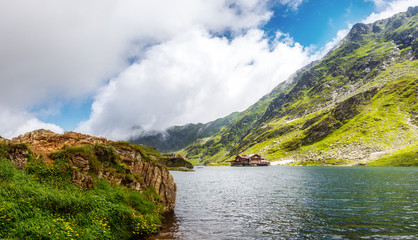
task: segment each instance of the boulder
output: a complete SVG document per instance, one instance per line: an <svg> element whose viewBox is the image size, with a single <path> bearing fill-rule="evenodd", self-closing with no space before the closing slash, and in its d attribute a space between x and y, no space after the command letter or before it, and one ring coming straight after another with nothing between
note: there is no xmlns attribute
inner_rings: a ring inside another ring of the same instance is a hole
<svg viewBox="0 0 418 240"><path fill-rule="evenodd" d="M93 179L86 173L84 173L74 170L72 174L72 182L76 185L82 188L87 189L92 189L93 187Z"/></svg>
<svg viewBox="0 0 418 240"><path fill-rule="evenodd" d="M14 164L18 169L24 169L27 163L28 158L30 153L28 149L24 146L20 145L10 145L8 150L9 158Z"/></svg>

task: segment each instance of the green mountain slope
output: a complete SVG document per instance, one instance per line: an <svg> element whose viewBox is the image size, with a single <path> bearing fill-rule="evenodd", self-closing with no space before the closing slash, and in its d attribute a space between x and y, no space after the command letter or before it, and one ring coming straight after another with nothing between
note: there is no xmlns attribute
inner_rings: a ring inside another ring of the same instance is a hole
<svg viewBox="0 0 418 240"><path fill-rule="evenodd" d="M194 163L221 162L231 158L240 153L259 153L271 160L284 160L304 165L345 164L364 163L382 165L418 165L417 143L418 139L417 119L418 111L417 89L418 75L418 7L414 7L403 13L398 14L388 19L378 21L372 24L356 24L344 40L321 60L304 68L244 112L240 113L226 126L220 129L215 135L197 140L179 152L185 155Z"/></svg>
<svg viewBox="0 0 418 240"><path fill-rule="evenodd" d="M166 153L177 151L187 146L192 143L197 139L212 136L218 132L221 128L229 124L239 113L233 113L227 116L208 123L189 124L182 126L175 126L169 128L163 132L158 131L146 133L143 135L135 137L128 141L134 144L142 144L155 147L158 151Z"/></svg>

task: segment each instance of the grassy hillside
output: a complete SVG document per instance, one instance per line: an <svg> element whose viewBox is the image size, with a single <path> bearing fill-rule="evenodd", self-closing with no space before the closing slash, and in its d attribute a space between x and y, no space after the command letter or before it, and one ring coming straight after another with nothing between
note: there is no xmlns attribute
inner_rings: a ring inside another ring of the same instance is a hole
<svg viewBox="0 0 418 240"><path fill-rule="evenodd" d="M158 200L159 196L152 187L141 192L133 190L110 183L102 178L92 175L94 182L91 190L83 189L73 184L71 177L73 170L77 168L70 163L67 158L69 154L77 154L86 158L90 157L100 162L109 161L108 168L113 168L113 171L124 179L138 176L129 176L123 171L124 165L114 159L114 154L104 154L109 148L97 146L86 146L69 148L51 155L54 165L48 165L43 161L35 156L26 145L0 143L0 238L11 239L138 239L157 231L160 224L163 207ZM26 166L23 170L18 170L7 156L17 148L29 153ZM90 162L92 169L100 166Z"/></svg>
<svg viewBox="0 0 418 240"><path fill-rule="evenodd" d="M170 153L181 149L192 143L197 139L212 136L225 126L231 122L239 113L233 113L227 116L208 123L189 124L182 126L177 126L171 127L164 131L159 133L159 131L146 133L143 135L132 138L129 142L136 144L143 144L148 146L152 146L164 153Z"/></svg>
<svg viewBox="0 0 418 240"><path fill-rule="evenodd" d="M268 95L239 115L213 136L198 140L179 152L195 164L226 161L241 153L259 153L271 160L293 160L294 164L309 165L341 165L373 162L374 165L418 165L416 149L413 148L418 140L417 126L418 104L417 87L418 77L418 15L418 6L393 17L370 24L356 24L344 40L320 61L307 66L286 82L281 84Z"/></svg>

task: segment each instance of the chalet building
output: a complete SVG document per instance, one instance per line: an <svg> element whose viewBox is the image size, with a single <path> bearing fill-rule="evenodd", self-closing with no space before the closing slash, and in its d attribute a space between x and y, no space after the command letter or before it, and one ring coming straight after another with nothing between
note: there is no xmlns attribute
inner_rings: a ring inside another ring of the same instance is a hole
<svg viewBox="0 0 418 240"><path fill-rule="evenodd" d="M235 159L236 160L228 161L231 165L232 166L269 166L270 164L270 162L260 155L256 154L251 154L247 155L237 155Z"/></svg>

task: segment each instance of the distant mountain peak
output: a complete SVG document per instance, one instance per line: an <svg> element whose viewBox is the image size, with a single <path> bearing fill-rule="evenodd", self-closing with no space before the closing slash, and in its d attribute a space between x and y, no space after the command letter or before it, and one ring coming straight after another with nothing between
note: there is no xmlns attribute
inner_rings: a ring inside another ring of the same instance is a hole
<svg viewBox="0 0 418 240"><path fill-rule="evenodd" d="M408 11L370 24L359 23L354 25L348 35L320 61L311 64L300 70L245 111L239 114L215 134L204 141L196 141L181 151L194 164L228 160L236 154L259 153L273 161L291 159L301 165L314 164L353 164L372 161L374 156L386 157L390 160L383 160L392 164L391 159L418 146L418 132L415 119L414 113L418 112L417 80L418 72L417 60L418 56L418 7L410 7ZM418 156L413 150L410 156L395 164L418 164Z"/></svg>

